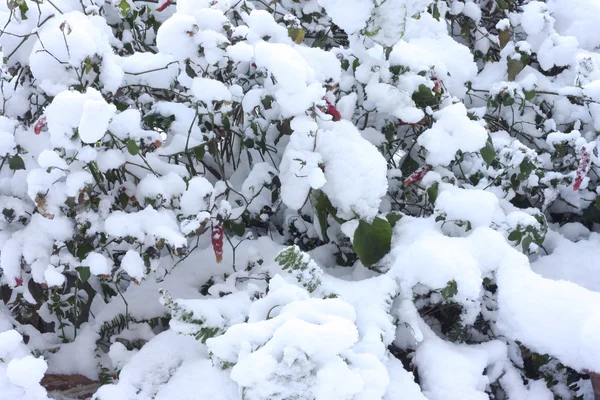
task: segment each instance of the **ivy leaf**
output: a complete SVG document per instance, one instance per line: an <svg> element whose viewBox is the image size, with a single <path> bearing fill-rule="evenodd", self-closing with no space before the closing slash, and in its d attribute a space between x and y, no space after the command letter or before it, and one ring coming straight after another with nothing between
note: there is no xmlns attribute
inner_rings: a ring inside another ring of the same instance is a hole
<svg viewBox="0 0 600 400"><path fill-rule="evenodd" d="M89 279L91 275L90 268L88 267L82 266L78 266L80 267L76 267L76 269L78 272L79 278L82 283L84 283Z"/></svg>
<svg viewBox="0 0 600 400"><path fill-rule="evenodd" d="M128 139L126 143L126 146L129 153L134 156L138 155L140 149L136 142L131 139Z"/></svg>
<svg viewBox="0 0 600 400"><path fill-rule="evenodd" d="M9 157L8 164L10 169L14 171L17 170L23 170L25 169L25 165L24 161L20 156L16 155L15 156Z"/></svg>
<svg viewBox="0 0 600 400"><path fill-rule="evenodd" d="M366 267L370 267L381 259L390 251L391 247L392 228L390 224L387 220L380 218L375 218L371 224L361 219L354 235L353 248L361 261Z"/></svg>

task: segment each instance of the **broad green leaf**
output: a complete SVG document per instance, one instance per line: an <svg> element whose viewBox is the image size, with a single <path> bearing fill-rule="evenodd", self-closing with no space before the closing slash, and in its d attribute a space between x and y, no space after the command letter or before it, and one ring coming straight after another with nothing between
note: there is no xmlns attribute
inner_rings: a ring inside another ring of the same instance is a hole
<svg viewBox="0 0 600 400"><path fill-rule="evenodd" d="M120 12L122 16L126 16L128 12L128 11L131 7L127 0L121 0L121 3L120 1L119 6Z"/></svg>
<svg viewBox="0 0 600 400"><path fill-rule="evenodd" d="M397 222L402 219L403 215L399 213L393 212L391 212L386 215L386 218L390 224L391 227L394 228Z"/></svg>
<svg viewBox="0 0 600 400"><path fill-rule="evenodd" d="M313 207L316 213L320 228L323 241L328 242L327 229L328 225L327 220L329 212L329 208L331 208L331 203L327 197L322 191L318 191L313 200Z"/></svg>
<svg viewBox="0 0 600 400"><path fill-rule="evenodd" d="M124 209L126 208L129 201L129 198L126 193L122 192L121 192L118 197L121 208Z"/></svg>
<svg viewBox="0 0 600 400"><path fill-rule="evenodd" d="M375 218L371 224L361 219L354 235L353 248L361 261L366 267L370 267L381 259L390 251L391 247L392 228L390 224L387 220L380 218Z"/></svg>
<svg viewBox="0 0 600 400"><path fill-rule="evenodd" d="M523 232L517 230L513 230L508 236L508 240L513 241L517 241L518 243L521 239L523 235Z"/></svg>
<svg viewBox="0 0 600 400"><path fill-rule="evenodd" d="M495 150L492 143L491 139L488 135L488 139L485 146L480 150L480 153L487 166L489 167L494 160L496 155Z"/></svg>
<svg viewBox="0 0 600 400"><path fill-rule="evenodd" d="M429 197L429 202L433 205L434 205L438 196L439 187L439 183L435 182L427 189L428 199Z"/></svg>
<svg viewBox="0 0 600 400"><path fill-rule="evenodd" d="M206 150L204 145L202 145L195 147L193 150L195 156L198 161L202 161L204 157Z"/></svg>
<svg viewBox="0 0 600 400"><path fill-rule="evenodd" d="M90 269L89 267L81 266L77 267L76 266L76 270L78 271L79 278L82 283L85 283L89 278L91 274Z"/></svg>
<svg viewBox="0 0 600 400"><path fill-rule="evenodd" d="M536 94L535 90L531 90L527 91L524 91L526 101L527 100L532 100L536 95Z"/></svg>
<svg viewBox="0 0 600 400"><path fill-rule="evenodd" d="M498 35L499 39L500 48L503 49L510 40L511 36L510 30L507 29L505 30L500 31Z"/></svg>
<svg viewBox="0 0 600 400"><path fill-rule="evenodd" d="M20 156L16 155L15 156L9 157L8 164L10 169L13 170L24 170L25 168L25 164L23 160Z"/></svg>
<svg viewBox="0 0 600 400"><path fill-rule="evenodd" d="M507 74L508 72L508 80L510 81L514 81L517 75L523 70L525 66L523 62L519 59L515 59L509 58L508 61Z"/></svg>
<svg viewBox="0 0 600 400"><path fill-rule="evenodd" d="M289 28L288 29L288 34L291 39L297 44L301 44L303 41L305 36L305 32L303 28L297 28L291 27Z"/></svg>
<svg viewBox="0 0 600 400"><path fill-rule="evenodd" d="M243 236L245 232L246 227L243 221L237 222L231 220L227 220L229 221L226 221L227 228L228 228L237 236Z"/></svg>
<svg viewBox="0 0 600 400"><path fill-rule="evenodd" d="M136 142L131 139L128 139L126 144L128 152L132 155L135 156L139 154L140 149Z"/></svg>
<svg viewBox="0 0 600 400"><path fill-rule="evenodd" d="M413 92L412 98L416 105L420 108L424 108L428 106L435 106L438 102L438 100L433 93L430 88L423 84L422 83L414 93Z"/></svg>

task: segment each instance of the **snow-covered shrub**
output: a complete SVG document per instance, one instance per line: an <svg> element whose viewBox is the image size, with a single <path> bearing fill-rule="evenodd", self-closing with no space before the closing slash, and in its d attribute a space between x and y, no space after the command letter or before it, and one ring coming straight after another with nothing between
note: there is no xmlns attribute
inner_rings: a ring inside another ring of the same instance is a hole
<svg viewBox="0 0 600 400"><path fill-rule="evenodd" d="M592 399L587 372L600 373L596 232L600 221L598 135L600 131L600 39L597 26L600 9L593 1L449 0L247 0L78 1L17 0L0 6L0 290L4 304L0 320L0 398L46 398L39 383L43 373L83 374L104 384L94 396L99 399L444 399Z"/></svg>

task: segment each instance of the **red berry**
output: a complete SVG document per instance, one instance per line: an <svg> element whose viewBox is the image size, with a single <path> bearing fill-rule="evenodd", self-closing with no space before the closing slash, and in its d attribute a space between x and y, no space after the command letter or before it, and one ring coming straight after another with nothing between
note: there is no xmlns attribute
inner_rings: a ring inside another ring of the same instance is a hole
<svg viewBox="0 0 600 400"><path fill-rule="evenodd" d="M166 0L163 4L156 8L156 11L161 12L165 10L171 3L172 5L173 0Z"/></svg>
<svg viewBox="0 0 600 400"><path fill-rule="evenodd" d="M37 136L38 135L42 132L42 130L47 124L47 120L46 116L43 116L35 123L34 128L34 132Z"/></svg>

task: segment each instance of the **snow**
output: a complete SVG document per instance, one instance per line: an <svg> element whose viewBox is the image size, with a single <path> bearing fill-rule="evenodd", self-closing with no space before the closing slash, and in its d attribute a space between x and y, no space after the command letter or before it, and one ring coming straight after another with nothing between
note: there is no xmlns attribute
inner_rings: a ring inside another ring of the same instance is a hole
<svg viewBox="0 0 600 400"><path fill-rule="evenodd" d="M191 89L194 96L199 100L206 104L210 104L215 101L228 101L231 99L231 95L228 89L223 83L213 79L201 78L194 78Z"/></svg>
<svg viewBox="0 0 600 400"><path fill-rule="evenodd" d="M536 351L543 354L548 353L558 357L562 363L576 369L600 370L597 342L592 338L597 337L599 319L595 305L600 299L600 294L589 291L573 283L566 281L556 281L543 278L529 269L526 260L516 256L507 260L498 274L498 283L501 288L498 300L499 312L498 326L509 338L515 338ZM576 342L568 338L579 338Z"/></svg>
<svg viewBox="0 0 600 400"><path fill-rule="evenodd" d="M365 25L370 16L373 9L373 2L369 0L362 0L354 1L350 4L342 0L318 0L318 2L327 12L335 23L349 34L355 33L365 27Z"/></svg>
<svg viewBox="0 0 600 400"><path fill-rule="evenodd" d="M333 205L344 215L351 215L355 213L367 219L372 219L377 215L381 198L385 195L387 188L386 173L387 169L385 160L374 146L361 137L357 129L345 120L328 124L317 134L316 151L320 153L324 164L324 175L326 183L322 185L322 189L328 196Z"/></svg>
<svg viewBox="0 0 600 400"><path fill-rule="evenodd" d="M90 268L90 272L95 275L107 275L111 273L112 266L110 261L103 255L99 253L95 252L90 252L82 263L84 266L88 266Z"/></svg>
<svg viewBox="0 0 600 400"><path fill-rule="evenodd" d="M594 50L600 43L598 36L600 32L598 24L594 23L600 15L600 4L594 1L578 0L551 0L546 3L549 13L556 19L555 28L562 36L574 36L583 48L589 50Z"/></svg>
<svg viewBox="0 0 600 400"><path fill-rule="evenodd" d="M65 278L61 271L56 268L50 266L45 270L44 275L45 280L49 287L56 286L62 286L66 279Z"/></svg>
<svg viewBox="0 0 600 400"><path fill-rule="evenodd" d="M133 278L140 281L143 277L145 268L144 262L140 255L136 251L132 250L128 250L121 260L121 266L126 273Z"/></svg>
<svg viewBox="0 0 600 400"><path fill-rule="evenodd" d="M31 355L22 340L23 336L13 329L0 332L0 384L2 387L2 392L0 392L0 399L4 400L15 399L48 400L46 390L39 384L46 371L47 367L46 361L41 358L37 358Z"/></svg>
<svg viewBox="0 0 600 400"><path fill-rule="evenodd" d="M85 143L92 143L96 142L102 138L106 132L110 119L116 110L115 105L110 105L103 100L89 100L84 103L81 119L79 123L78 130L81 140Z"/></svg>
<svg viewBox="0 0 600 400"><path fill-rule="evenodd" d="M532 270L548 279L569 281L592 291L600 292L600 274L597 272L600 267L600 257L598 244L600 241L600 236L596 233L592 233L587 240L581 240L577 242L573 242L565 239L561 240L550 255L544 256L532 263ZM576 235L573 239L580 239Z"/></svg>
<svg viewBox="0 0 600 400"><path fill-rule="evenodd" d="M109 170L118 168L124 164L126 160L123 152L116 149L110 149L98 153L97 159L96 161L98 165L99 170L104 173Z"/></svg>
<svg viewBox="0 0 600 400"><path fill-rule="evenodd" d="M27 356L21 359L12 360L8 365L6 370L6 374L9 380L14 384L23 388L27 388L40 382L47 368L46 362L44 360L31 356Z"/></svg>
<svg viewBox="0 0 600 400"><path fill-rule="evenodd" d="M432 127L419 136L418 143L428 150L427 159L427 163L431 165L447 165L454 159L457 151L468 152L476 152L483 148L487 139L487 133L484 127L480 124L469 119L465 106L461 103L456 103L439 111L434 114L435 122Z"/></svg>
<svg viewBox="0 0 600 400"><path fill-rule="evenodd" d="M47 400L48 395L40 383L45 374L81 374L95 380L118 375L94 394L98 400L203 399L228 400L442 400L592 398L591 383L578 378L586 371L600 372L600 299L598 199L600 108L599 2L580 0L531 1L504 11L502 1L483 11L483 2L414 0L318 0L278 2L187 0L148 6L130 1L83 4L63 0L0 5L0 113L0 400ZM377 231L360 252L353 237L360 222L374 220L393 225L390 251ZM387 253L369 269L361 259L365 251ZM529 371L542 356L540 371Z"/></svg>
<svg viewBox="0 0 600 400"><path fill-rule="evenodd" d="M123 237L130 236L136 238L141 242L144 242L146 235L158 238L163 238L172 245L181 246L186 242L179 232L179 229L172 215L171 211L164 210L158 211L149 206L137 213L114 212L106 219L105 224L106 232L110 235L117 237Z"/></svg>
<svg viewBox="0 0 600 400"><path fill-rule="evenodd" d="M477 190L454 189L456 190L445 190L441 192L436 200L435 205L438 212L446 214L446 220L454 220L469 221L472 227L489 227L492 223L502 218L498 200L496 196L489 192Z"/></svg>
<svg viewBox="0 0 600 400"><path fill-rule="evenodd" d="M209 205L208 202L209 198L213 190L213 188L209 181L203 177L198 176L192 178L188 183L188 187L182 195L180 201L180 207L183 214L187 216L196 214L203 210L207 210Z"/></svg>

